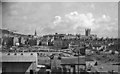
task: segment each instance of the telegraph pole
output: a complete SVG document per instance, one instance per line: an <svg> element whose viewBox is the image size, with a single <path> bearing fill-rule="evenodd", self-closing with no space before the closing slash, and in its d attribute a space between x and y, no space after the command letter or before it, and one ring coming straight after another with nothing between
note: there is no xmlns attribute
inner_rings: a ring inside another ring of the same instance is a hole
<svg viewBox="0 0 120 74"><path fill-rule="evenodd" d="M78 74L79 74L79 52L78 54Z"/></svg>
<svg viewBox="0 0 120 74"><path fill-rule="evenodd" d="M79 74L79 49L78 51L78 74Z"/></svg>

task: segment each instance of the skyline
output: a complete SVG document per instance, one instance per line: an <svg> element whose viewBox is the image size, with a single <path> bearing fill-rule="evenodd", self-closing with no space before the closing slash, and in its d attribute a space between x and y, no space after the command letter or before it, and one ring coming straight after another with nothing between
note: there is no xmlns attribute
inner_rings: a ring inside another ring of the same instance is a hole
<svg viewBox="0 0 120 74"><path fill-rule="evenodd" d="M118 35L118 3L116 2L4 2L2 5L2 28L8 29L14 31L24 34L34 34L35 30L36 30L38 35L51 34L52 32L52 34L57 32L58 33L69 33L76 34L74 33L84 34L85 27L86 28L91 28L92 34L95 34L99 36L100 37L117 37Z"/></svg>

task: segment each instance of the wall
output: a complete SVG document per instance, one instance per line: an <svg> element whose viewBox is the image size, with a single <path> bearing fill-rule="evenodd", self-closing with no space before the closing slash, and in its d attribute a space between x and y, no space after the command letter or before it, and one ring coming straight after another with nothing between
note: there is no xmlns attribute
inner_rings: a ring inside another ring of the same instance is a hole
<svg viewBox="0 0 120 74"><path fill-rule="evenodd" d="M4 74L4 72L11 73L16 72L17 73L24 74L26 72L30 72L30 69L33 69L32 62L21 62L23 63L19 62L5 62L3 63L2 64L2 70Z"/></svg>

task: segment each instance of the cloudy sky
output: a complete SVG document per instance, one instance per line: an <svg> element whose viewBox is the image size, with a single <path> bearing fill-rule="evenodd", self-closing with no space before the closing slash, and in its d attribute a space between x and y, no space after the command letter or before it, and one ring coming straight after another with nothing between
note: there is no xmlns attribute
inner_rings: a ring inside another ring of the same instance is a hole
<svg viewBox="0 0 120 74"><path fill-rule="evenodd" d="M117 37L118 35L118 3L116 2L5 2L3 3L2 4L2 28L8 29L13 31L16 32L27 34L34 34L35 28L37 31L38 35L49 34L57 32L58 33L70 33L74 34L77 33L84 34L85 27L86 28L91 28L91 32L92 34L96 34L101 37Z"/></svg>

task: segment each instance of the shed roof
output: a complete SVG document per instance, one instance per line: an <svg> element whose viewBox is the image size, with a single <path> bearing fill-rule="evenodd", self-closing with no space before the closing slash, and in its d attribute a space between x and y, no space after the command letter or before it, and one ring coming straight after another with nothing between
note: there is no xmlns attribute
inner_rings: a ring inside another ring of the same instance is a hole
<svg viewBox="0 0 120 74"><path fill-rule="evenodd" d="M16 53L16 56L15 53L9 53L9 56L8 53L2 53L2 62L32 62L36 61L37 56L36 53L23 53L23 55L20 54L22 53Z"/></svg>

